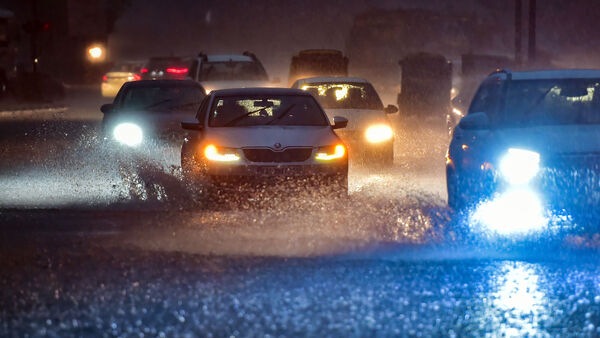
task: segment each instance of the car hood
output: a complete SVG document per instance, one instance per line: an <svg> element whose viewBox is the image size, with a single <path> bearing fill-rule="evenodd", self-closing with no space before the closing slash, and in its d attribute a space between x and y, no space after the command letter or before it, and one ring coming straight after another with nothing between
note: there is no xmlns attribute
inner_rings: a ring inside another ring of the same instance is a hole
<svg viewBox="0 0 600 338"><path fill-rule="evenodd" d="M327 126L255 126L251 127L244 127L210 128L206 134L205 142L209 143L216 142L219 146L236 148L247 147L263 147L276 148L275 144L279 144L281 148L292 147L305 147L322 146L335 144L340 142L338 137L334 134L331 128Z"/></svg>
<svg viewBox="0 0 600 338"><path fill-rule="evenodd" d="M342 130L344 131L353 130L360 130L365 129L372 124L381 123L389 124L389 120L387 116L382 110L362 109L324 109L331 122L333 122L333 116L340 116L348 119L348 126Z"/></svg>
<svg viewBox="0 0 600 338"><path fill-rule="evenodd" d="M543 154L562 154L595 153L600 154L600 125L561 125L559 126L541 126L521 128L512 128L496 130L494 134L500 143L510 147L521 147L538 151Z"/></svg>
<svg viewBox="0 0 600 338"><path fill-rule="evenodd" d="M204 87L206 92L208 93L214 90L236 88L243 88L266 87L273 87L274 85L271 81L254 80L225 80L221 81L203 81L199 83Z"/></svg>

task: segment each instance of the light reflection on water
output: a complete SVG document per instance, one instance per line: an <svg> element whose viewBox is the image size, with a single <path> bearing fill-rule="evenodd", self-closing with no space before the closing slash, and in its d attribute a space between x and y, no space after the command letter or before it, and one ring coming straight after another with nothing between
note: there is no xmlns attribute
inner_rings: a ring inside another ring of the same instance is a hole
<svg viewBox="0 0 600 338"><path fill-rule="evenodd" d="M496 288L490 294L486 315L492 323L493 327L492 331L501 336L513 337L524 336L543 336L545 332L544 328L539 325L546 321L550 315L545 292L540 287L540 277L535 265L522 262L508 262L503 263L493 276Z"/></svg>

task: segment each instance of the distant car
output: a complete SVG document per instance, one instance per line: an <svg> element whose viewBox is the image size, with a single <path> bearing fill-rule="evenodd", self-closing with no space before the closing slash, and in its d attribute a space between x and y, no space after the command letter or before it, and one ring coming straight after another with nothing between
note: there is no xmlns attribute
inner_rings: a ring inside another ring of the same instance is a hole
<svg viewBox="0 0 600 338"><path fill-rule="evenodd" d="M299 90L287 88L242 88L212 91L203 101L194 120L182 123L182 127L191 132L182 145L181 162L184 175L190 184L210 187L275 186L289 182L297 183L302 187L325 187L334 193L343 195L347 194L348 162L345 145L332 130L345 127L347 120L341 117L336 117L332 126L325 113L309 93Z"/></svg>
<svg viewBox="0 0 600 338"><path fill-rule="evenodd" d="M128 61L126 62L118 62L106 73L102 76L101 91L103 97L115 97L120 88L125 82L132 81L136 81L141 79L140 73L142 66L142 62Z"/></svg>
<svg viewBox="0 0 600 338"><path fill-rule="evenodd" d="M150 80L163 79L186 79L188 74L189 59L182 57L167 56L169 57L151 57L144 65L141 69L141 77L145 80L152 79Z"/></svg>
<svg viewBox="0 0 600 338"><path fill-rule="evenodd" d="M600 177L600 70L547 70L518 72L496 71L483 80L472 101L466 116L462 118L454 130L447 154L446 176L447 182L448 204L457 210L482 209L481 205L487 206L485 211L496 210L492 217L502 220L505 216L525 211L529 213L557 210L585 210L590 207L596 208L600 201L599 187ZM501 209L491 209L494 204ZM505 221L503 227L510 225Z"/></svg>
<svg viewBox="0 0 600 338"><path fill-rule="evenodd" d="M252 52L245 52L241 54L208 54L200 53L197 57L193 59L189 68L188 78L200 82L208 93L213 90L220 89L247 87L273 87L273 82L270 81L266 71L259 59Z"/></svg>
<svg viewBox="0 0 600 338"><path fill-rule="evenodd" d="M142 80L133 82L128 82L123 85L112 103L102 105L101 110L103 112L102 129L106 138L127 146L136 147L149 140L161 139L166 140L173 139L181 141L178 137L183 134L180 126L181 122L194 116L202 100L206 95L201 85L196 82L187 80Z"/></svg>
<svg viewBox="0 0 600 338"><path fill-rule="evenodd" d="M393 164L394 154L394 130L388 115L398 112L397 106L389 105L385 108L371 83L362 78L348 77L313 77L297 80L291 87L302 89L313 94L325 110L329 117L342 116L349 120L347 128L337 132L348 146L351 156L351 160L388 165Z"/></svg>

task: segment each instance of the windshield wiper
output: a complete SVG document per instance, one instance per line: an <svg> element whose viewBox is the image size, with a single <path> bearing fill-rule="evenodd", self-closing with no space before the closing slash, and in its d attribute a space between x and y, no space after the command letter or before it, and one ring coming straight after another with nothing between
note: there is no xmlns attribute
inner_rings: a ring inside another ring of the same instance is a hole
<svg viewBox="0 0 600 338"><path fill-rule="evenodd" d="M282 119L284 117L288 115L291 110L296 104L292 104L285 109L278 115L271 120L266 123L266 125L270 125L275 122Z"/></svg>
<svg viewBox="0 0 600 338"><path fill-rule="evenodd" d="M148 110L154 108L163 104L169 102L173 101L173 98L166 98L168 99L161 100L157 102L155 102L142 108L144 110Z"/></svg>
<svg viewBox="0 0 600 338"><path fill-rule="evenodd" d="M247 117L264 109L266 108L262 107L259 109L257 109L243 114L234 118L223 125L225 127L229 127L234 125L239 121Z"/></svg>
<svg viewBox="0 0 600 338"><path fill-rule="evenodd" d="M201 103L201 101L194 101L190 102L184 103L178 105L170 106L169 109L179 109L183 108L192 107Z"/></svg>

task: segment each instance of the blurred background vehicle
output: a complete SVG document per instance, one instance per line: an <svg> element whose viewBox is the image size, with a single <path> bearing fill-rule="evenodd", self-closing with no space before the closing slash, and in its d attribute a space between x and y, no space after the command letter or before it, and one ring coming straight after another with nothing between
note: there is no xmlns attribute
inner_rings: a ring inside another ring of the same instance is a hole
<svg viewBox="0 0 600 338"><path fill-rule="evenodd" d="M269 87L273 86L263 65L256 55L247 51L241 54L209 54L199 53L197 57L193 59L189 68L188 78L200 82L208 93L216 89L251 87ZM278 82L277 79L272 82Z"/></svg>
<svg viewBox="0 0 600 338"><path fill-rule="evenodd" d="M187 78L189 61L185 57L168 56L166 57L151 57L140 70L142 79L183 79Z"/></svg>
<svg viewBox="0 0 600 338"><path fill-rule="evenodd" d="M422 52L406 55L399 63L401 67L401 89L397 99L400 112L400 117L417 117L422 120L430 120L434 123L441 125L445 122L451 108L450 100L452 85L452 63L442 55Z"/></svg>
<svg viewBox="0 0 600 338"><path fill-rule="evenodd" d="M143 62L139 61L124 61L122 62L118 62L106 73L102 76L101 92L103 97L114 97L125 82L132 81L136 81L141 79L140 73L142 68Z"/></svg>
<svg viewBox="0 0 600 338"><path fill-rule="evenodd" d="M333 49L309 49L305 50L302 50L292 57L289 69L288 83L291 85L298 79L318 76L348 76L348 68L349 58L343 55L342 51Z"/></svg>
<svg viewBox="0 0 600 338"><path fill-rule="evenodd" d="M600 201L598 194L584 193L592 189L597 189L600 175L600 70L557 70L512 72L505 70L497 71L485 79L477 91L467 114L454 130L447 157L446 179L449 206L459 210L471 207L484 218L502 227L505 214L512 214L531 226L543 223L536 221L542 218L546 210L554 211L569 210L571 215L586 214L590 206L596 206Z"/></svg>
<svg viewBox="0 0 600 338"><path fill-rule="evenodd" d="M141 81L125 82L112 103L102 105L101 110L103 114L102 127L105 138L113 140L127 146L135 147L145 142L158 139L180 142L183 132L180 125L181 121L193 117L205 95L204 89L197 82L186 80L139 80Z"/></svg>
<svg viewBox="0 0 600 338"><path fill-rule="evenodd" d="M372 163L392 165L394 157L394 129L388 116L398 111L397 107L390 105L384 108L383 104L372 84L365 79L352 77L311 77L297 80L291 87L309 91L319 102L331 120L336 116L343 116L349 120L347 128L335 132L340 135L349 148L350 159L359 163Z"/></svg>
<svg viewBox="0 0 600 338"><path fill-rule="evenodd" d="M182 127L193 132L186 138L181 150L181 166L189 185L202 187L210 191L213 187L235 191L249 186L275 190L286 195L291 191L304 192L322 188L337 195L346 195L348 190L348 159L345 145L332 130L345 127L347 119L337 117L332 126L313 96L301 90L286 88L242 88L212 91L203 102L194 121L183 123Z"/></svg>

